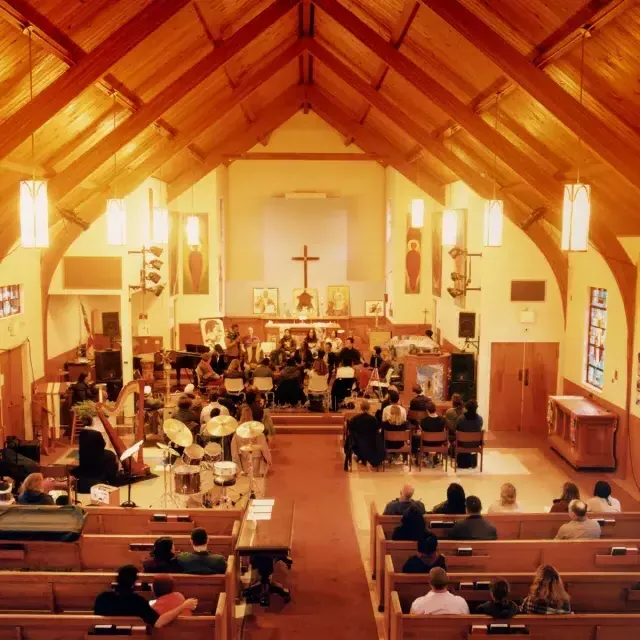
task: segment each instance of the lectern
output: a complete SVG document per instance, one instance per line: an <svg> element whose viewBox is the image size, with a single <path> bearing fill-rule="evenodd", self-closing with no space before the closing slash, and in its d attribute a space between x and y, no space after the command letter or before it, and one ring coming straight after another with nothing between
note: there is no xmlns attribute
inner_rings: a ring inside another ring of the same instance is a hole
<svg viewBox="0 0 640 640"><path fill-rule="evenodd" d="M617 426L617 415L604 409L587 399L579 396L550 396L549 401L549 445L576 469L594 468L615 469L614 444L614 437Z"/></svg>

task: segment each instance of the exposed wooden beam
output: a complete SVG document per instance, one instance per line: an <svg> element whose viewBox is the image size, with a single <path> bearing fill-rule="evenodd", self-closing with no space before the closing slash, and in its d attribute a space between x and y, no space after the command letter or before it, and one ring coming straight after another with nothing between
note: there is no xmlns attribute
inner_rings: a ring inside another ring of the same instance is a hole
<svg viewBox="0 0 640 640"><path fill-rule="evenodd" d="M564 171L557 172L554 177L558 180L565 181L578 179L578 177L585 179L591 179L604 173L612 169L607 164L601 163L590 163L579 168L581 169L574 168Z"/></svg>
<svg viewBox="0 0 640 640"><path fill-rule="evenodd" d="M42 165L37 165L33 166L32 164L13 160L10 158L5 158L0 161L0 170L9 171L20 174L26 178L30 178L34 173L37 178L50 178L55 175L56 172Z"/></svg>
<svg viewBox="0 0 640 640"><path fill-rule="evenodd" d="M51 83L22 108L0 124L0 158L4 157L54 116L89 86L106 73L112 66L190 2L192 0L153 0L137 14L80 60L66 72Z"/></svg>
<svg viewBox="0 0 640 640"><path fill-rule="evenodd" d="M399 17L392 30L389 42L394 48L399 49L407 35L420 7L420 2L417 0L404 0L404 4L403 9ZM381 87L387 74L390 66L384 62L381 62L371 84L378 91ZM367 103L362 112L359 119L360 124L364 124L368 116L371 104ZM349 138L345 141L345 146L349 146L353 140Z"/></svg>
<svg viewBox="0 0 640 640"><path fill-rule="evenodd" d="M388 163L389 159L377 153L334 153L312 152L247 152L243 153L226 155L224 160L249 160L256 161L275 160L298 161L336 161L359 162L367 161L384 162Z"/></svg>
<svg viewBox="0 0 640 640"><path fill-rule="evenodd" d="M457 0L420 0L455 29L488 57L523 89L543 106L570 130L574 132L599 156L633 185L640 184L640 169L637 162L637 151L624 141L602 121L584 107L551 78L533 64L514 47L503 39ZM640 136L631 141L640 148Z"/></svg>
<svg viewBox="0 0 640 640"><path fill-rule="evenodd" d="M301 108L304 100L304 93L302 87L296 85L287 90L278 98L269 104L258 116L257 120L240 134L236 132L216 146L214 150L206 155L204 163L184 172L175 178L167 187L167 200L171 202L222 163L227 156L244 152L254 146L260 137L265 135L283 124Z"/></svg>
<svg viewBox="0 0 640 640"><path fill-rule="evenodd" d="M211 52L201 59L181 76L164 89L138 111L118 126L116 130L105 136L101 141L75 161L51 182L49 189L51 202L58 202L77 185L99 167L123 146L129 143L156 119L176 104L235 55L242 50L266 29L288 13L299 0L276 0L269 8L237 31L222 45Z"/></svg>

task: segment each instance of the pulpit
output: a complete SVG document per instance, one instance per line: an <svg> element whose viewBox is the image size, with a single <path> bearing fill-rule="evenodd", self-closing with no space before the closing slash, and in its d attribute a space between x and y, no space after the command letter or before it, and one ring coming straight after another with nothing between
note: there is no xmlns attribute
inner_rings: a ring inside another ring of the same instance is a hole
<svg viewBox="0 0 640 640"><path fill-rule="evenodd" d="M592 468L615 469L614 444L614 437L617 426L617 415L602 408L591 401L580 396L550 396L549 401L549 445L576 469Z"/></svg>
<svg viewBox="0 0 640 640"><path fill-rule="evenodd" d="M432 398L437 405L449 399L449 385L451 356L447 353L442 354L409 354L404 357L404 388L402 399L403 406L408 406L413 394L412 389L414 385L419 384L427 397Z"/></svg>

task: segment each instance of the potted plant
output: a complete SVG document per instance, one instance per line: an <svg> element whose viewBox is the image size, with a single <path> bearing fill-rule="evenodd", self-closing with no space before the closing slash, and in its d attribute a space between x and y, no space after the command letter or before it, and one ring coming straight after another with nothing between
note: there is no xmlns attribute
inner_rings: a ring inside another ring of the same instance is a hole
<svg viewBox="0 0 640 640"><path fill-rule="evenodd" d="M90 400L86 400L74 405L73 408L76 414L78 421L86 426L90 426L97 415L96 407L96 403Z"/></svg>

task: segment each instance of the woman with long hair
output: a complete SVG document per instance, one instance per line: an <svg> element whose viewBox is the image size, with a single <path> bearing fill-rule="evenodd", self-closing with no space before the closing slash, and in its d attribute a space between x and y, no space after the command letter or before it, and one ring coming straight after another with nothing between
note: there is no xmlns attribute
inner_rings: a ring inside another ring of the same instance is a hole
<svg viewBox="0 0 640 640"><path fill-rule="evenodd" d="M311 327L308 331L305 337L304 341L307 345L310 350L317 349L318 341L318 337L315 328Z"/></svg>
<svg viewBox="0 0 640 640"><path fill-rule="evenodd" d="M550 565L542 565L537 570L528 595L523 601L521 609L522 613L542 615L549 614L566 614L571 613L570 598L564 587L562 579L554 567Z"/></svg>
<svg viewBox="0 0 640 640"><path fill-rule="evenodd" d="M433 535L431 531L426 527L424 516L420 510L415 506L410 506L403 514L401 520L401 524L395 528L392 534L392 540L401 541L418 541L427 535Z"/></svg>
<svg viewBox="0 0 640 640"><path fill-rule="evenodd" d="M42 473L31 473L26 477L21 486L18 494L17 503L23 505L54 505L54 501L52 497L45 492L44 477Z"/></svg>
<svg viewBox="0 0 640 640"><path fill-rule="evenodd" d="M331 343L332 347L332 352L337 354L342 350L343 346L343 342L341 338L340 338L336 329L332 329L327 340L327 341Z"/></svg>
<svg viewBox="0 0 640 640"><path fill-rule="evenodd" d="M621 512L621 506L619 501L611 495L612 491L610 484L608 482L600 480L595 485L593 493L593 497L586 501L589 512Z"/></svg>
<svg viewBox="0 0 640 640"><path fill-rule="evenodd" d="M458 515L462 515L466 513L466 497L464 488L458 483L450 483L447 489L447 499L434 507L431 513L441 514Z"/></svg>
<svg viewBox="0 0 640 640"><path fill-rule="evenodd" d="M569 504L574 500L580 500L580 493L577 485L571 482L566 482L563 484L561 497L553 500L553 504L550 510L553 513L567 513L569 509Z"/></svg>
<svg viewBox="0 0 640 640"><path fill-rule="evenodd" d="M145 573L182 573L182 567L178 562L172 537L164 536L159 538L155 541L152 549L147 559L143 560L142 565Z"/></svg>
<svg viewBox="0 0 640 640"><path fill-rule="evenodd" d="M517 614L519 610L517 604L510 599L510 586L508 581L502 578L495 578L491 584L491 600L480 605L476 609L474 613L488 615L498 619L507 619L511 618Z"/></svg>
<svg viewBox="0 0 640 640"><path fill-rule="evenodd" d="M489 506L488 513L495 513L520 512L520 505L517 499L515 486L511 483L506 483L502 485L500 492L500 498Z"/></svg>

